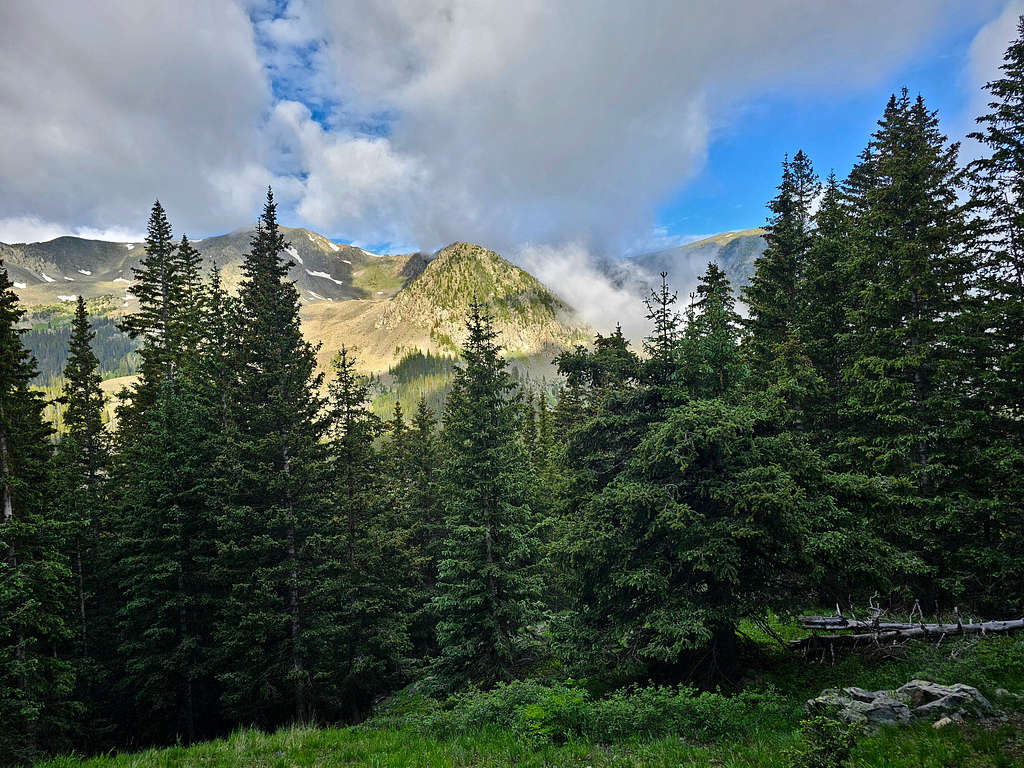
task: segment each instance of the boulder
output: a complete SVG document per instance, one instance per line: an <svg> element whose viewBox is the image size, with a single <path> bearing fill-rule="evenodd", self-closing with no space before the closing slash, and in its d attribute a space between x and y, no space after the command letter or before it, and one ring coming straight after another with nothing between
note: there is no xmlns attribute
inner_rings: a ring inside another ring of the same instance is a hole
<svg viewBox="0 0 1024 768"><path fill-rule="evenodd" d="M855 687L823 690L818 697L806 701L805 710L809 715L829 715L848 722L862 723L871 728L882 725L908 723L915 720L945 720L956 723L966 717L981 717L993 713L994 709L989 701L975 688L961 684L942 686L925 680L914 680L894 691L870 691Z"/></svg>
<svg viewBox="0 0 1024 768"><path fill-rule="evenodd" d="M884 724L894 724L911 722L912 717L909 707L904 703L880 692L874 693L855 688L850 689L830 689L823 691L821 695L806 702L805 709L809 714L834 716L847 722L863 723L871 727Z"/></svg>
<svg viewBox="0 0 1024 768"><path fill-rule="evenodd" d="M993 706L976 688L959 683L952 686L944 686L921 680L913 680L898 689L895 693L896 698L907 703L911 708L915 719L934 719L950 715L981 717L991 714L994 710Z"/></svg>

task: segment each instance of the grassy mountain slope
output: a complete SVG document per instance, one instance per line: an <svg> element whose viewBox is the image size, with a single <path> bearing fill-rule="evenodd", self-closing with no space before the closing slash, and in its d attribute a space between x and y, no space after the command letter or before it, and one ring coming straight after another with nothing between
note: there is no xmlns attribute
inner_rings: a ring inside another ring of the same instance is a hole
<svg viewBox="0 0 1024 768"><path fill-rule="evenodd" d="M464 318L474 294L488 303L495 315L495 325L510 357L529 360L542 369L557 351L591 340L592 332L571 309L533 277L491 251L475 245L456 243L442 250L421 272L388 302L360 301L310 304L303 308L302 318L309 337L322 340L321 363L328 361L343 343L355 349L362 369L368 372L383 372L413 351L454 356L465 337Z"/></svg>

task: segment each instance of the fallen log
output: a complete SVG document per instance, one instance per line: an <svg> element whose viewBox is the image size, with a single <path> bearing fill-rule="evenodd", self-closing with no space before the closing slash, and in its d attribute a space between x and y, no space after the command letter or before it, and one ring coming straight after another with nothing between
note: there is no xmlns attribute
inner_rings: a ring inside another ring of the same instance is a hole
<svg viewBox="0 0 1024 768"><path fill-rule="evenodd" d="M790 647L796 650L825 649L871 644L892 644L902 640L940 638L951 636L974 634L1003 634L1024 630L1024 618L1012 620L961 623L926 623L874 622L851 620L838 617L802 617L801 625L804 619L832 619L829 623L813 623L807 628L827 628L835 630L860 630L867 629L871 631L839 634L813 635L789 642ZM838 623L839 619L843 622L842 627Z"/></svg>

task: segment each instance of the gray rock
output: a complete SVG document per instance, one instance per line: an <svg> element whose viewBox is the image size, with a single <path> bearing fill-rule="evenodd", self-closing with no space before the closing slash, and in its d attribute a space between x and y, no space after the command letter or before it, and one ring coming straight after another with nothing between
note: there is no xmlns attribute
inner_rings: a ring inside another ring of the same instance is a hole
<svg viewBox="0 0 1024 768"><path fill-rule="evenodd" d="M852 689L857 692L852 695L845 689L830 689L822 692L820 696L808 701L805 706L807 713L813 715L832 715L847 722L863 723L871 726L911 722L912 717L909 707L904 703L885 695L873 694L862 689Z"/></svg>
<svg viewBox="0 0 1024 768"><path fill-rule="evenodd" d="M911 708L916 719L930 719L956 713L961 711L975 717L980 717L991 713L994 707L976 688L959 683L952 686L943 686L928 681L914 680L899 688L895 693L896 698L906 702Z"/></svg>
<svg viewBox="0 0 1024 768"><path fill-rule="evenodd" d="M831 715L848 722L865 723L870 729L880 725L908 723L914 720L947 720L951 722L962 721L965 716L980 717L990 714L994 711L990 702L975 688L961 684L942 686L925 680L914 680L895 691L870 691L855 687L824 690L819 696L805 703L805 711L812 715Z"/></svg>

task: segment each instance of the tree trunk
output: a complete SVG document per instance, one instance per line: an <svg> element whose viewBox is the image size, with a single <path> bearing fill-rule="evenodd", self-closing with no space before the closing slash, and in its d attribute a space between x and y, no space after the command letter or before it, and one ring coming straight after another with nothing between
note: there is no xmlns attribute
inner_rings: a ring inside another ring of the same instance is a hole
<svg viewBox="0 0 1024 768"><path fill-rule="evenodd" d="M851 647L863 644L895 643L901 640L938 638L969 634L1001 634L1024 630L1024 618L1014 620L965 623L907 623L883 622L876 624L872 622L848 620L838 617L801 617L801 625L810 628L826 628L836 630L870 630L848 634L814 635L790 642L789 646L794 649L828 649L838 647Z"/></svg>

